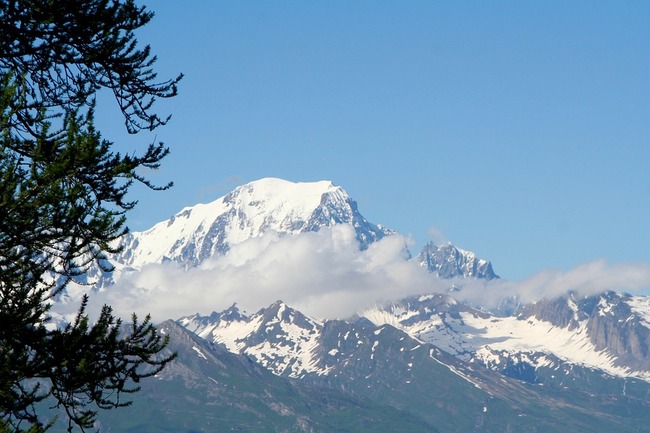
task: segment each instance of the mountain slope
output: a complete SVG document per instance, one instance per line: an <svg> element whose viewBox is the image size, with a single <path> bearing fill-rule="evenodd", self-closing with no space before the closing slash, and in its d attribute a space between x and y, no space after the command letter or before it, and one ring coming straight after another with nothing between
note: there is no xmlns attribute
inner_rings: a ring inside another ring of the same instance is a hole
<svg viewBox="0 0 650 433"><path fill-rule="evenodd" d="M288 380L275 376L246 357L233 354L196 336L175 323L168 320L158 328L171 338L170 350L178 352L178 358L160 374L144 383L142 391L134 395L135 405L120 410L101 413L99 428L104 432L163 433L229 432L235 431L268 433L301 432L309 433L346 432L390 433L396 431L412 433L436 433L437 429L414 414L383 405L336 390Z"/></svg>

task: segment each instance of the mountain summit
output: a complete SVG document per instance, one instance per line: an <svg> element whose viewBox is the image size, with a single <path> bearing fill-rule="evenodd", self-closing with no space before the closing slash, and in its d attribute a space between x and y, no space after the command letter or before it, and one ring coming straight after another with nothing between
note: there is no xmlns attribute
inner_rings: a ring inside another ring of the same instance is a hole
<svg viewBox="0 0 650 433"><path fill-rule="evenodd" d="M138 268L147 264L174 261L186 267L196 266L212 255L225 253L234 245L269 232L274 232L281 236L317 231L321 228L339 224L352 224L361 249L393 232L368 222L359 212L356 204L342 188L327 181L297 183L274 178L265 178L241 186L224 196L210 203L187 207L169 219L159 223L147 231L130 233L124 240L124 252L115 259L122 265Z"/></svg>

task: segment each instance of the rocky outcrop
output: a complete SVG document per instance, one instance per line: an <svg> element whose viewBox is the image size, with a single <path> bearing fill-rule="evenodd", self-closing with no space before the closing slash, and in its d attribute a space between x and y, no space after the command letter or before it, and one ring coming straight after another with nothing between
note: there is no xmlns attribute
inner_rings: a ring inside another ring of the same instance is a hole
<svg viewBox="0 0 650 433"><path fill-rule="evenodd" d="M479 278L488 280L499 278L493 271L491 263L483 259L478 259L474 253L466 251L456 247L450 243L442 244L436 244L430 241L424 247L416 259L420 265L427 268L429 272L436 274L438 277L447 279L456 278Z"/></svg>

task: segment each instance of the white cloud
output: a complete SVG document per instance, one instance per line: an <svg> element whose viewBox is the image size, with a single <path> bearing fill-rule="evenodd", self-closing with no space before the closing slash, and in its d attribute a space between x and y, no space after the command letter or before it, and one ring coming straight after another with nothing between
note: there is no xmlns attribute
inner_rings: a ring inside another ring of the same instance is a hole
<svg viewBox="0 0 650 433"><path fill-rule="evenodd" d="M443 243L447 243L449 241L448 239L444 234L440 228L433 226L427 230L429 236L433 241L435 243L439 244Z"/></svg>
<svg viewBox="0 0 650 433"><path fill-rule="evenodd" d="M307 314L320 318L346 317L379 300L388 300L419 293L443 290L447 283L436 279L414 263L405 260L405 239L397 235L384 238L364 251L358 249L353 228L347 225L338 225L315 232L280 238L275 233L248 240L235 246L224 256L215 256L207 260L199 267L185 271L172 263L150 265L137 272L120 275L115 285L94 296L93 305L108 303L124 318L134 311L140 315L151 313L155 320L174 318L198 312L204 314L224 309L234 303L251 312L281 300Z"/></svg>
<svg viewBox="0 0 650 433"><path fill-rule="evenodd" d="M647 292L650 288L650 263L627 263L611 264L602 259L580 265L567 271L555 270L543 270L522 281L494 280L487 282L476 281L470 282L458 282L464 286L458 297L476 304L491 307L505 297L517 296L524 302L529 302L541 299L561 296L571 291L584 295L592 295L611 290L633 293Z"/></svg>
<svg viewBox="0 0 650 433"><path fill-rule="evenodd" d="M650 289L650 264L610 264L600 261L585 264L568 271L542 271L523 281L494 280L490 282L475 280L439 280L412 261L404 260L405 239L396 234L373 244L364 252L358 249L353 228L347 225L337 225L317 232L285 237L271 234L251 239L233 247L226 256L213 256L198 267L186 271L171 263L146 266L142 271L119 275L116 284L90 298L94 309L105 303L112 305L118 315L127 319L134 310L140 316L150 313L155 321L196 313L207 314L213 311L220 311L235 303L250 313L280 300L316 318L345 318L364 308L381 302L399 299L411 295L445 291L454 284L463 286L455 296L478 305L491 306L503 298L516 295L527 301L564 294L569 290L590 294L614 289L636 292Z"/></svg>

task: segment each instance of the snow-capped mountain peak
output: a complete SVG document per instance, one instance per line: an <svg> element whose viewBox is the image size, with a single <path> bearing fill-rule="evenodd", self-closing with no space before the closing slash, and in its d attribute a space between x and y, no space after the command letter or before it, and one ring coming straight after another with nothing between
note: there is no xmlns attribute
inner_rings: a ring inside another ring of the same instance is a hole
<svg viewBox="0 0 650 433"><path fill-rule="evenodd" d="M356 204L343 189L329 181L307 182L296 183L276 178L265 178L241 186L213 202L185 208L168 220L160 222L147 231L128 234L124 241L124 252L115 259L122 265L138 268L151 263L159 263L171 260L188 267L196 266L212 255L225 253L234 245L269 232L275 232L280 236L293 235L337 224L350 224L354 227L361 249L392 232L369 222L358 212Z"/></svg>

